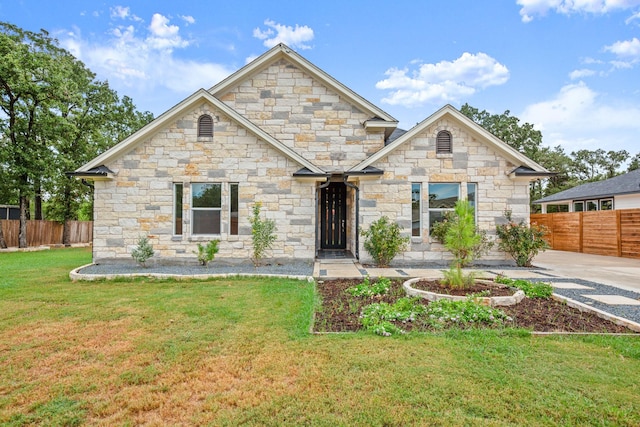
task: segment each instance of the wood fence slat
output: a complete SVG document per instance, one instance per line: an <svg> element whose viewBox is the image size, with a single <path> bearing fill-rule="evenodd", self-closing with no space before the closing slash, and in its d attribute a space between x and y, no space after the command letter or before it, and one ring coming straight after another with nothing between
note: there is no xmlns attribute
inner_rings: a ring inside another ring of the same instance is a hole
<svg viewBox="0 0 640 427"><path fill-rule="evenodd" d="M54 221L38 220L29 220L27 223L27 244L29 247L45 245L59 245L63 243L63 224ZM70 243L91 243L93 236L93 221L70 221L69 226L71 231L70 238ZM0 220L0 225L3 231L4 237L8 247L19 247L19 220Z"/></svg>
<svg viewBox="0 0 640 427"><path fill-rule="evenodd" d="M531 214L529 222L547 226L549 230L548 240L553 249L621 257L640 258L640 209L626 209L611 211L597 211L573 213Z"/></svg>

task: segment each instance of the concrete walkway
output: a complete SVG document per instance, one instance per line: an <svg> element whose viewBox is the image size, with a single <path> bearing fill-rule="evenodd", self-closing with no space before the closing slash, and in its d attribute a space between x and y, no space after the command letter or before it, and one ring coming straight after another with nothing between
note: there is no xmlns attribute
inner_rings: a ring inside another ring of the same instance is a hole
<svg viewBox="0 0 640 427"><path fill-rule="evenodd" d="M534 260L534 269L520 269L505 267L488 267L484 269L472 269L481 277L492 278L499 274L516 279L550 282L554 288L554 293L600 311L640 324L640 259L632 259L550 250L538 255ZM314 269L314 277L324 280L340 278L363 278L368 275L372 277L405 278L423 277L436 279L442 277L443 267L425 268L379 268L364 266L353 260L317 260Z"/></svg>

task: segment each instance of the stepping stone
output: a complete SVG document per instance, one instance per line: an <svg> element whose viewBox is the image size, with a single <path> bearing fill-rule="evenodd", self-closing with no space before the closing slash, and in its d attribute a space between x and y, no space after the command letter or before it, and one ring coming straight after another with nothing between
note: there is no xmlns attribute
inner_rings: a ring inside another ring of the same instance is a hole
<svg viewBox="0 0 640 427"><path fill-rule="evenodd" d="M540 274L532 271L524 270L505 270L500 273L509 278L516 279L528 279L533 278L546 279L550 279L550 275ZM493 269L494 272L499 270Z"/></svg>
<svg viewBox="0 0 640 427"><path fill-rule="evenodd" d="M551 284L554 288L563 289L594 289L591 287L572 282L551 282Z"/></svg>
<svg viewBox="0 0 640 427"><path fill-rule="evenodd" d="M629 305L640 306L640 300L634 299L627 297L616 295L581 295L587 298L593 299L600 302L611 305Z"/></svg>

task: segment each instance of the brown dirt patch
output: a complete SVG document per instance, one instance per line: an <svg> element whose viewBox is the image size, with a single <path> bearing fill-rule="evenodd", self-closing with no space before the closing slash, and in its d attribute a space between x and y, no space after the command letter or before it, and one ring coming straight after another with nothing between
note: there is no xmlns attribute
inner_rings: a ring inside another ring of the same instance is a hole
<svg viewBox="0 0 640 427"><path fill-rule="evenodd" d="M634 331L597 316L593 313L582 312L563 303L552 299L527 298L520 303L509 307L498 307L514 320L506 326L526 329L537 332L569 332L592 333L633 333ZM345 289L362 282L358 279L337 279L318 283L318 289L322 302L316 314L314 328L316 332L340 332L357 331L362 329L359 317L363 308L369 304L382 301L392 303L398 298L405 296L401 280L392 281L391 289L388 295L368 298L364 297L352 297ZM443 290L437 282L422 281L414 286L419 289L428 290L438 289ZM407 323L398 326L407 331L416 330L430 331L422 326L418 328L414 325ZM484 285L466 292L475 293L481 292ZM505 292L496 288L491 290L492 296L496 296L495 292ZM506 289L507 295L513 294L513 291ZM426 306L429 301L423 300Z"/></svg>

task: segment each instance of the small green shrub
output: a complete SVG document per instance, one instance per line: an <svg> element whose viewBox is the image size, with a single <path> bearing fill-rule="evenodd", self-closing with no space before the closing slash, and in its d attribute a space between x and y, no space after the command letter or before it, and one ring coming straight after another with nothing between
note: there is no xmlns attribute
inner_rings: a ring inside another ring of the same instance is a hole
<svg viewBox="0 0 640 427"><path fill-rule="evenodd" d="M518 266L525 267L530 267L532 259L540 252L550 248L550 246L544 238L547 233L546 227L537 225L527 225L523 219L518 223L512 220L512 212L507 210L504 215L508 223L497 226L496 231L499 238L499 248L509 254L515 261Z"/></svg>
<svg viewBox="0 0 640 427"><path fill-rule="evenodd" d="M153 247L149 241L148 236L140 236L138 240L137 246L133 249L131 254L135 261L139 263L141 266L146 267L146 261L154 255Z"/></svg>
<svg viewBox="0 0 640 427"><path fill-rule="evenodd" d="M349 294L356 297L360 297L364 296L367 297L378 296L383 295L388 293L391 285L390 279L386 278L379 278L374 284L370 283L370 277L366 276L363 282L357 285L351 287L346 290Z"/></svg>
<svg viewBox="0 0 640 427"><path fill-rule="evenodd" d="M426 312L426 307L420 303L420 298L403 297L398 299L393 305L385 302L371 304L363 308L360 318L364 328L379 335L388 336L404 333L403 330L391 322L398 321L405 323L414 321Z"/></svg>
<svg viewBox="0 0 640 427"><path fill-rule="evenodd" d="M387 267L391 261L396 255L405 250L410 240L410 236L402 236L401 233L402 228L396 223L392 223L387 216L383 216L372 223L368 230L361 230L361 235L365 238L364 243L365 250L370 254L377 266L382 267Z"/></svg>
<svg viewBox="0 0 640 427"><path fill-rule="evenodd" d="M508 286L523 290L526 296L532 298L542 298L546 299L551 297L553 293L553 288L550 283L542 282L533 282L522 279L511 279L501 275L500 275L494 280L498 283L504 284Z"/></svg>
<svg viewBox="0 0 640 427"><path fill-rule="evenodd" d="M442 299L431 302L428 306L425 318L427 323L431 326L437 328L443 328L451 326L471 326L479 324L492 325L501 325L512 319L502 311L494 308L477 303L474 299L475 296L471 295L466 299L462 301L454 301Z"/></svg>
<svg viewBox="0 0 640 427"><path fill-rule="evenodd" d="M275 221L271 219L264 219L260 217L261 207L262 205L260 201L254 204L252 211L252 215L249 219L252 229L252 240L253 250L252 261L256 267L260 265L262 260L265 256L267 250L271 249L276 239L276 228Z"/></svg>
<svg viewBox="0 0 640 427"><path fill-rule="evenodd" d="M220 240L213 240L204 245L200 243L197 244L198 251L193 253L197 254L198 260L202 266L208 266L208 263L214 259L219 250L218 245Z"/></svg>

